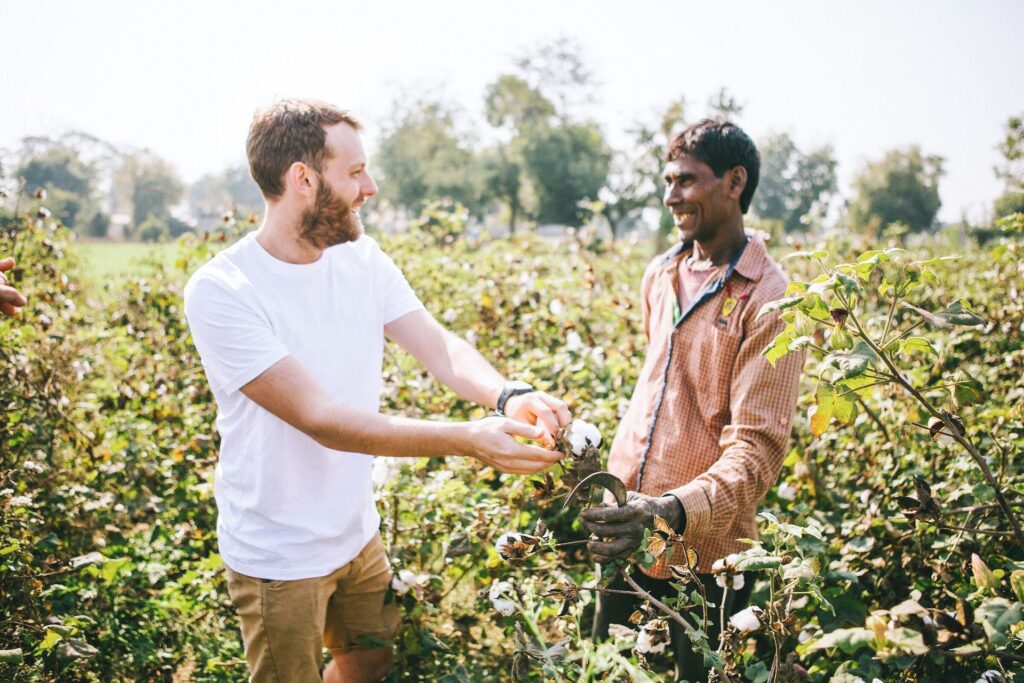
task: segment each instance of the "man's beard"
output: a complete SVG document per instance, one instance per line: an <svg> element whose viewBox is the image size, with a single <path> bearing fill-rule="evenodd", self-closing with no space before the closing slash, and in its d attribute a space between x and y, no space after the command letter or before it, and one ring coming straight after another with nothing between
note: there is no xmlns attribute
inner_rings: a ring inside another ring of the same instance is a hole
<svg viewBox="0 0 1024 683"><path fill-rule="evenodd" d="M329 185L321 178L314 207L303 214L300 226L300 237L319 249L325 249L335 245L357 240L363 233L363 227L359 216L353 211L351 206L333 193Z"/></svg>

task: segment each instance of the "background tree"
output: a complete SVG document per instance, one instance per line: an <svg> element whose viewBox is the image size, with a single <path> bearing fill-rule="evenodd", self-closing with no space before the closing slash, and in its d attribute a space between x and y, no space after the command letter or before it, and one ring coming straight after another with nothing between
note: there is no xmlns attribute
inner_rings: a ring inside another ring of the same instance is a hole
<svg viewBox="0 0 1024 683"><path fill-rule="evenodd" d="M593 77L585 67L578 42L562 39L533 47L515 62L515 73L500 75L487 89L485 96L485 113L488 123L496 129L501 139L500 151L492 156L485 177L492 194L498 194L512 217L523 207L537 222L580 226L589 213L583 206L586 200L596 200L606 180L611 160L611 152L598 125L582 117L582 108L591 102ZM526 200L536 197L536 205Z"/></svg>
<svg viewBox="0 0 1024 683"><path fill-rule="evenodd" d="M597 125L592 123L571 123L558 127L545 127L535 132L526 142L523 149L523 157L537 195L537 222L581 226L589 214L581 205L584 200L597 198L606 180L610 164L611 154Z"/></svg>
<svg viewBox="0 0 1024 683"><path fill-rule="evenodd" d="M671 214L662 206L663 185L662 174L667 143L672 134L683 125L685 118L685 99L681 97L656 113L652 121L640 121L635 123L629 132L633 141L628 150L615 153L610 174L603 195L606 207L605 212L614 237L621 235L624 231L638 224L644 209L652 208L660 210L658 235L667 235L672 226Z"/></svg>
<svg viewBox="0 0 1024 683"><path fill-rule="evenodd" d="M753 210L759 218L778 221L786 232L806 230L808 218L820 220L824 217L837 192L836 163L831 146L824 146L806 154L802 152L788 134L780 133L769 137L760 144L761 168L759 184L753 199Z"/></svg>
<svg viewBox="0 0 1024 683"><path fill-rule="evenodd" d="M474 210L479 207L479 191L473 151L465 136L460 134L456 127L456 113L453 107L437 98L421 98L409 106L402 106L402 97L394 105L395 117L386 124L374 158L374 165L388 181L381 184L381 198L412 213L417 213L422 206L430 201L448 197Z"/></svg>
<svg viewBox="0 0 1024 683"><path fill-rule="evenodd" d="M721 87L714 95L709 98L707 105L708 117L716 120L729 121L734 121L741 116L745 106L736 99L725 87Z"/></svg>
<svg viewBox="0 0 1024 683"><path fill-rule="evenodd" d="M1013 116L1007 121L1004 131L1004 138L997 147L1003 158L1003 163L995 168L996 176L1004 181L1005 185L1004 193L996 200L994 208L997 217L1019 212L1024 213L1024 118L1020 116Z"/></svg>
<svg viewBox="0 0 1024 683"><path fill-rule="evenodd" d="M869 163L853 182L854 197L849 206L849 224L855 230L873 234L892 223L899 222L906 225L911 231L923 231L931 229L941 204L938 189L938 182L943 173L941 156L924 155L917 145L907 148L890 151L879 161Z"/></svg>
<svg viewBox="0 0 1024 683"><path fill-rule="evenodd" d="M202 221L219 221L224 214L229 211L238 215L260 214L263 209L263 197L258 187L251 177L247 165L238 165L227 168L219 173L204 175L191 185L188 192L188 203L193 214Z"/></svg>
<svg viewBox="0 0 1024 683"><path fill-rule="evenodd" d="M148 150L130 152L125 155L115 183L130 199L133 232L137 232L151 215L167 225L171 236L176 236L188 230L189 226L171 215L171 209L184 197L185 187L174 168L167 162Z"/></svg>
<svg viewBox="0 0 1024 683"><path fill-rule="evenodd" d="M26 138L23 142L23 158L15 174L24 180L26 191L30 193L41 187L47 191L46 206L59 221L79 233L94 236L105 236L110 221L99 205L96 189L97 171L93 165L84 161L75 148L47 138Z"/></svg>
<svg viewBox="0 0 1024 683"><path fill-rule="evenodd" d="M515 233L518 219L534 213L535 199L525 174L523 152L524 144L534 132L550 124L556 113L555 106L521 76L505 73L486 87L484 100L485 119L498 133L499 142L481 153L482 190L484 203L499 203L506 213L511 235Z"/></svg>

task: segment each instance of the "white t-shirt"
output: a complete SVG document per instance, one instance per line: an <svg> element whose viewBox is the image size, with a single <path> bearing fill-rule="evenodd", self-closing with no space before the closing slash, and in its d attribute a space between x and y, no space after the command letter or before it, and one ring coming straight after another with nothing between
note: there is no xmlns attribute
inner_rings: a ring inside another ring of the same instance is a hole
<svg viewBox="0 0 1024 683"><path fill-rule="evenodd" d="M369 236L327 249L316 263L301 265L276 260L249 234L201 267L184 287L185 313L218 407L217 427L222 441L215 482L220 554L227 565L239 573L272 580L289 580L324 576L354 559L378 531L380 519L374 504L371 484L372 456L327 449L246 397L239 389L286 356L293 356L314 376L332 400L349 408L379 413L385 324L423 307L396 265Z"/></svg>

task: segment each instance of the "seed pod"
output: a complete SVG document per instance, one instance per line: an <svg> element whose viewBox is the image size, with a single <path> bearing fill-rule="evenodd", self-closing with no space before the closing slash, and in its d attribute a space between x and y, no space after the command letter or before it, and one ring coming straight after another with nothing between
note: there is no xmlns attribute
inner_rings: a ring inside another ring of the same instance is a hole
<svg viewBox="0 0 1024 683"><path fill-rule="evenodd" d="M851 349L853 346L853 341L851 335L844 328L838 327L832 332L829 341L830 349L838 351Z"/></svg>

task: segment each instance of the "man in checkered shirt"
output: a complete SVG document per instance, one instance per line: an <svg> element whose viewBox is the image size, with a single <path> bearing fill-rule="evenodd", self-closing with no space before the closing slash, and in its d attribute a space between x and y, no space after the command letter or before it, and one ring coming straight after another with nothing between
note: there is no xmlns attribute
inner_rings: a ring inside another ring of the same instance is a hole
<svg viewBox="0 0 1024 683"><path fill-rule="evenodd" d="M788 280L768 254L762 237L744 230L743 219L758 184L760 161L755 144L739 127L727 122L705 120L673 137L666 156L664 205L671 211L681 242L653 260L644 273L641 289L642 312L648 343L646 359L610 453L609 469L632 489L626 506L595 508L582 513L585 527L598 537L587 546L599 563L633 554L656 515L668 521L699 554L698 570L710 601L720 605L724 593L708 572L714 561L747 548L737 539L758 537L755 518L758 503L776 481L789 439L804 353L790 353L772 367L760 353L785 326L776 313L757 316L762 305L784 296ZM628 595L599 595L594 631L597 638L606 638L609 623L625 623L639 603ZM706 680L703 659L692 652L689 640L673 622L672 637L678 680ZM667 565L685 563L680 547L635 578L655 598L674 594ZM724 597L727 616L743 608L749 599L751 582L740 579ZM612 588L630 590L620 580ZM717 638L716 628L708 635L713 644Z"/></svg>

